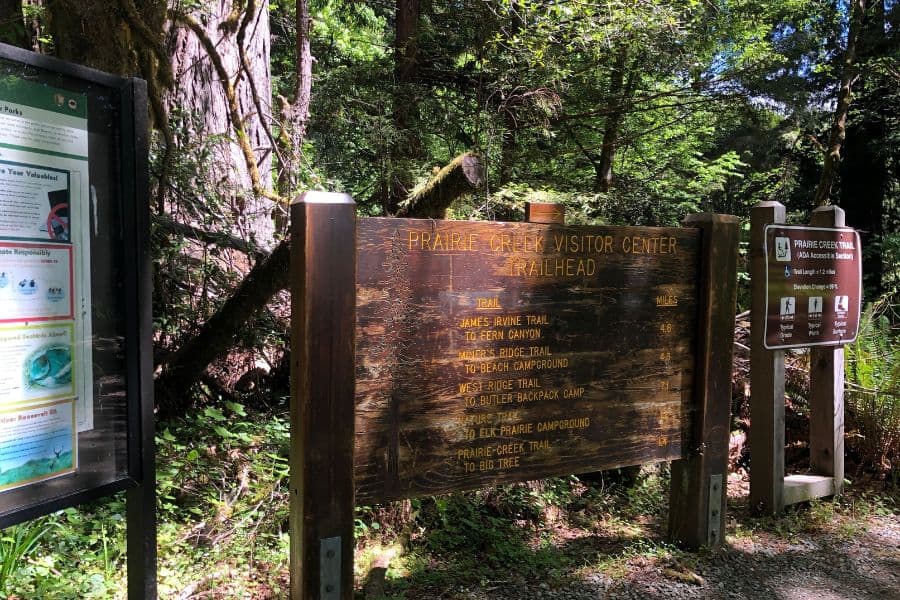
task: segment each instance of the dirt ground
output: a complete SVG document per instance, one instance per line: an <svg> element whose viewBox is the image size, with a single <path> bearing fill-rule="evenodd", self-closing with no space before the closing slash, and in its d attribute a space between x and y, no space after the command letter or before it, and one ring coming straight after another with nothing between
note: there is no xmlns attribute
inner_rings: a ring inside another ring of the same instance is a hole
<svg viewBox="0 0 900 600"><path fill-rule="evenodd" d="M857 599L900 600L900 519L896 505L858 491L848 495L838 504L828 501L790 507L782 517L757 518L750 515L747 506L748 484L745 476L733 474L729 481L729 507L727 543L717 552L688 553L662 550L651 541L646 551L618 552L611 546L604 550L591 535L579 538L561 524L558 538L572 537L569 546L580 543L610 557L578 570L577 575L553 582L529 581L512 571L506 579L440 589L410 589L395 598L443 598L455 600L721 599L832 600Z"/></svg>

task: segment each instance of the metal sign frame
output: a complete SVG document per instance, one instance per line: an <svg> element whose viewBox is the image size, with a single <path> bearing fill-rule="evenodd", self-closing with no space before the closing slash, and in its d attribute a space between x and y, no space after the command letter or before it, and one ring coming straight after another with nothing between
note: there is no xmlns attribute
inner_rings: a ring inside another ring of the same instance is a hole
<svg viewBox="0 0 900 600"><path fill-rule="evenodd" d="M156 490L152 356L152 297L150 241L147 86L143 80L116 76L0 43L0 60L22 66L23 73L53 77L107 93L116 119L107 122L108 152L115 167L109 174L109 185L116 193L107 201L116 203L117 227L118 248L121 253L122 280L114 282L122 312L120 333L123 339L124 390L126 395L125 432L126 460L107 481L95 486L61 486L54 495L5 510L0 516L0 529L122 491L126 491L127 518L128 598L156 598ZM89 137L93 126L88 118L87 131Z"/></svg>

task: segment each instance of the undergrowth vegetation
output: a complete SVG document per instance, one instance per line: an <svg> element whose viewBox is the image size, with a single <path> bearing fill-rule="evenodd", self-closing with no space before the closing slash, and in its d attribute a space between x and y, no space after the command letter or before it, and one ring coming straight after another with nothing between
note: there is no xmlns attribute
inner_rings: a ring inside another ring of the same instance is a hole
<svg viewBox="0 0 900 600"><path fill-rule="evenodd" d="M615 472L558 478L356 509L356 565L359 588L394 599L430 597L455 586L492 586L533 581L552 588L591 574L614 580L625 577L634 564L653 564L674 577L691 577L691 565L698 559L667 544L664 537L669 472L666 464L644 467L638 475ZM287 598L289 429L287 398L280 397L268 404L256 402L252 411L234 399L219 399L158 427L159 588L161 598ZM749 514L746 497L731 498L728 543L772 537L789 541L815 533L849 541L865 531L871 517L898 514L898 444L900 440L900 359L897 335L897 306L884 299L866 308L859 338L846 350L848 454L862 471L847 474L855 481L843 497L790 508L780 517L756 517ZM98 599L125 598L125 501L121 495L5 530L0 541L0 595L18 598Z"/></svg>
<svg viewBox="0 0 900 600"><path fill-rule="evenodd" d="M289 538L287 526L288 427L286 402L249 415L241 404L226 401L221 408L211 406L161 426L157 434L158 468L158 508L159 598L252 598L285 597ZM20 531L35 527L44 534L32 553L19 561L15 577L8 581L7 590L24 599L98 599L125 598L125 500L123 495L62 511L48 518L5 530L4 536L18 536Z"/></svg>
<svg viewBox="0 0 900 600"><path fill-rule="evenodd" d="M889 473L895 487L900 479L900 306L885 297L867 307L862 316L858 339L846 349L846 364L847 446L856 456L858 463L876 472Z"/></svg>
<svg viewBox="0 0 900 600"><path fill-rule="evenodd" d="M357 509L356 562L358 585L395 600L432 597L461 586L493 586L529 581L554 588L589 575L613 579L624 578L634 564L680 565L675 574L687 572L699 556L676 549L664 541L669 468L659 465L645 467L633 481L616 473L565 477ZM288 577L287 414L283 402L258 416L245 415L242 405L232 403L220 409L210 407L162 426L157 439L159 446L159 582L161 598L287 598ZM121 495L5 530L0 549L0 585L6 584L6 593L22 599L125 599L125 501ZM847 540L864 532L872 515L896 515L898 506L890 493L851 489L843 498L790 508L781 518L749 516L745 500L731 501L728 543L760 536L773 536L789 540L817 531ZM13 557L7 551L15 546L21 551Z"/></svg>

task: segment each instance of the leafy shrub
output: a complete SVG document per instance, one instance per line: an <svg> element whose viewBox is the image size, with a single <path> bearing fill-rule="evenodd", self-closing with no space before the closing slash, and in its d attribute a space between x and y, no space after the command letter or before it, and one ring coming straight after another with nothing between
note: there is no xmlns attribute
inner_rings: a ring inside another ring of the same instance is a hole
<svg viewBox="0 0 900 600"><path fill-rule="evenodd" d="M897 310L899 306L887 298L883 298L866 308L862 316L858 338L855 343L847 346L846 357L846 392L848 448L858 456L861 467L870 470L893 473L895 481L900 472L900 341L897 324L900 320Z"/></svg>
<svg viewBox="0 0 900 600"><path fill-rule="evenodd" d="M0 539L0 595L6 596L10 579L23 565L26 559L36 547L40 539L52 529L55 525L45 519L41 519L26 522L4 530Z"/></svg>

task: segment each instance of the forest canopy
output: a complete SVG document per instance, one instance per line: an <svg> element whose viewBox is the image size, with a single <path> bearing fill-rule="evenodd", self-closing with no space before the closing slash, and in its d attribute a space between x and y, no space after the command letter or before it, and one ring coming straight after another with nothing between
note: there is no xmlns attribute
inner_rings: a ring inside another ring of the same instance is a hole
<svg viewBox="0 0 900 600"><path fill-rule="evenodd" d="M287 202L306 189L350 192L362 214L521 220L524 201L564 202L573 222L672 226L694 211L713 211L745 216L758 201L775 200L786 204L791 220L802 221L817 204L838 204L864 236L867 297L898 292L900 161L897 120L900 113L900 46L897 35L900 4L892 0L714 0L580 2L557 0L307 0L262 2L258 0L22 0L0 2L0 31L3 41L119 74L140 76L149 82L154 139L152 154L158 388L164 413L185 409L185 388L202 381L206 394L254 387L264 374L284 376L287 308L277 296L287 283ZM465 161L466 177L447 177Z"/></svg>

